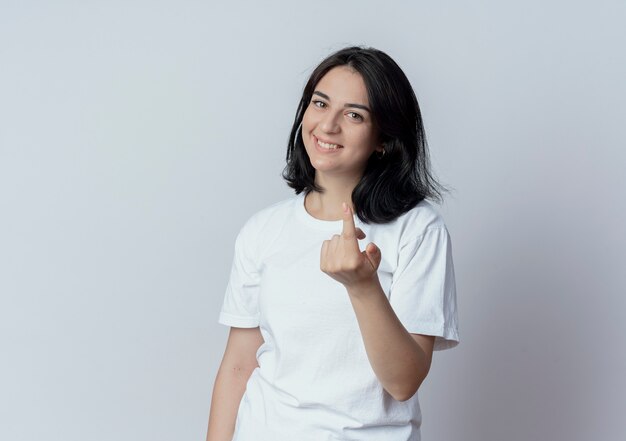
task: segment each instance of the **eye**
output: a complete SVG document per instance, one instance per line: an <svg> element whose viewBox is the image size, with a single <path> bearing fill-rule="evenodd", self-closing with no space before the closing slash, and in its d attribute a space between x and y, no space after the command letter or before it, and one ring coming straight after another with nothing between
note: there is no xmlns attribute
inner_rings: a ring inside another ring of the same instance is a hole
<svg viewBox="0 0 626 441"><path fill-rule="evenodd" d="M322 101L318 100L312 100L312 102L315 106L323 108L326 105L326 103ZM324 106L320 106L317 104L323 104Z"/></svg>
<svg viewBox="0 0 626 441"><path fill-rule="evenodd" d="M349 112L349 114L355 115L355 119L362 120L363 120L363 117L359 114L355 112Z"/></svg>

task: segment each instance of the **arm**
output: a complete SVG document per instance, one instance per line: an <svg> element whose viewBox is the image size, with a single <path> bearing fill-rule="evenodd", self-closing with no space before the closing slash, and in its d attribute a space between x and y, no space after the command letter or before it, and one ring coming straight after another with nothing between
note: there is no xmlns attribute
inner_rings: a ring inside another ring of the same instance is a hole
<svg viewBox="0 0 626 441"><path fill-rule="evenodd" d="M375 373L382 385L396 400L403 401L407 400L415 394L430 369L435 337L408 333L395 313L380 284L377 273L381 258L381 251L375 244L370 242L364 251L360 251L357 239L365 239L365 233L355 226L351 207L343 202L344 214L342 235L335 235L329 240L323 241L320 258L320 269L345 286L356 315L368 358Z"/></svg>
<svg viewBox="0 0 626 441"><path fill-rule="evenodd" d="M431 365L434 342L434 336L411 334L406 330L397 317L377 279L375 283L347 288L350 299L354 309L364 342L367 355L373 370L385 389L397 400L404 401L412 397L416 392L427 375Z"/></svg>
<svg viewBox="0 0 626 441"><path fill-rule="evenodd" d="M243 328L231 327L224 355L215 380L211 403L206 441L231 441L233 436L238 408L245 390L246 384L253 370L257 367L256 352L264 341L259 328Z"/></svg>

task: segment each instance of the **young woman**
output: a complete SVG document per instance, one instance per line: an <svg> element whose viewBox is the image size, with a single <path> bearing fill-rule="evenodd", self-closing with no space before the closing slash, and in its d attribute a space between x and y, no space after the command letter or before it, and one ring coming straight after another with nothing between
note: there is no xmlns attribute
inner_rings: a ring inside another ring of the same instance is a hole
<svg viewBox="0 0 626 441"><path fill-rule="evenodd" d="M214 384L207 441L304 441L308 440L411 441L420 439L421 414L417 392L430 369L433 350L452 348L459 343L455 280L450 237L443 219L428 198L441 201L441 187L431 175L426 142L419 106L409 81L395 62L382 51L355 46L341 49L321 62L306 83L291 133L283 178L297 194L254 213L245 223L236 238L234 261L218 322L231 327L223 358ZM363 251L359 241L367 241Z"/></svg>

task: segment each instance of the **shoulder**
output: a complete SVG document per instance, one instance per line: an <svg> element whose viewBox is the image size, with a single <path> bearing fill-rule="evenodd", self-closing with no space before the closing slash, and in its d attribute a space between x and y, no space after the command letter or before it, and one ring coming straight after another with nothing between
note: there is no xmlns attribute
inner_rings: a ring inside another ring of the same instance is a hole
<svg viewBox="0 0 626 441"><path fill-rule="evenodd" d="M436 205L432 202L425 199L418 203L415 207L398 217L395 222L398 224L398 228L402 231L402 236L406 236L414 238L424 234L429 230L438 229L447 229L444 219Z"/></svg>
<svg viewBox="0 0 626 441"><path fill-rule="evenodd" d="M261 260L262 250L266 249L268 244L272 242L282 229L284 221L287 217L287 213L290 209L290 201L294 198L287 198L271 204L256 211L244 219L236 236L235 243L235 247L241 255L244 255L253 260L258 264Z"/></svg>
<svg viewBox="0 0 626 441"><path fill-rule="evenodd" d="M276 228L280 228L281 221L287 218L287 215L292 211L294 203L294 196L282 199L264 207L254 212L245 219L241 228L240 234L255 236L272 229Z"/></svg>
<svg viewBox="0 0 626 441"><path fill-rule="evenodd" d="M405 246L409 244L420 244L425 236L429 235L431 240L436 238L445 236L447 239L448 233L444 219L435 203L425 199L415 205L414 207L402 214L392 221L384 224L374 224L365 231L378 245L379 241L392 255L394 249L399 251Z"/></svg>
<svg viewBox="0 0 626 441"><path fill-rule="evenodd" d="M409 244L421 244L424 238L429 237L431 241L440 238L448 239L449 235L445 221L437 206L432 202L424 199L414 207L397 218L394 222L394 227L396 240L397 245L400 249Z"/></svg>

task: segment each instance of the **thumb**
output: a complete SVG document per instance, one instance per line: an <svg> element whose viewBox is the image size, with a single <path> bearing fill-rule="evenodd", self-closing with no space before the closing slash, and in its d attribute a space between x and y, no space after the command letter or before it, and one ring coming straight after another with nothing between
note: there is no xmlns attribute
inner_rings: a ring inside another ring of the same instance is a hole
<svg viewBox="0 0 626 441"><path fill-rule="evenodd" d="M372 242L371 242L365 247L366 254L371 263L375 270L376 269L377 269L380 263L381 259L381 252L379 248Z"/></svg>

